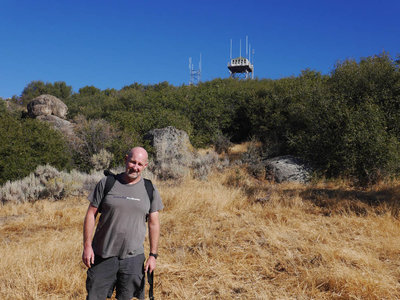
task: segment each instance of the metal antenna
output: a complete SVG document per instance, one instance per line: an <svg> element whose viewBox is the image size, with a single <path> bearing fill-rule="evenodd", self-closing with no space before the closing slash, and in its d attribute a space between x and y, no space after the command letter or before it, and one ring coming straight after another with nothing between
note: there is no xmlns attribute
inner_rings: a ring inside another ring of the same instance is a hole
<svg viewBox="0 0 400 300"><path fill-rule="evenodd" d="M248 56L248 37L246 34L246 59Z"/></svg>
<svg viewBox="0 0 400 300"><path fill-rule="evenodd" d="M232 59L232 39L230 39L230 62Z"/></svg>
<svg viewBox="0 0 400 300"><path fill-rule="evenodd" d="M198 82L202 81L201 80L201 76L202 64L201 65L202 61L202 55L200 52L199 70L198 75Z"/></svg>
<svg viewBox="0 0 400 300"><path fill-rule="evenodd" d="M250 58L251 48L251 44L249 44L249 53L248 57L250 64L251 62Z"/></svg>
<svg viewBox="0 0 400 300"><path fill-rule="evenodd" d="M254 79L254 55L255 51L253 48L252 52L252 56L253 66L252 79Z"/></svg>

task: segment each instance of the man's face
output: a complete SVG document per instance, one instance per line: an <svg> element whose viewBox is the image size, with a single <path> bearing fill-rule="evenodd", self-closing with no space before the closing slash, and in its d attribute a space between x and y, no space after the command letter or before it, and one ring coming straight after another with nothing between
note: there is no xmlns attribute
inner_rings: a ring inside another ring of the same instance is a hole
<svg viewBox="0 0 400 300"><path fill-rule="evenodd" d="M137 179L141 174L141 173L147 166L147 158L143 153L139 152L134 152L126 156L125 161L125 165L126 167L125 172L128 177L129 178L133 180Z"/></svg>

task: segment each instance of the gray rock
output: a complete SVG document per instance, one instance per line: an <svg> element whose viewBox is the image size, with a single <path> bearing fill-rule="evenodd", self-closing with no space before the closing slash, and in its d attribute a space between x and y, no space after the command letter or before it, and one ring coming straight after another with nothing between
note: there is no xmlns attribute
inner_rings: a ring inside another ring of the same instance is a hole
<svg viewBox="0 0 400 300"><path fill-rule="evenodd" d="M61 132L64 136L68 138L69 142L73 142L76 140L76 136L74 132L74 124L67 120L65 120L67 113L68 109L66 105L59 99L51 95L45 94L37 97L28 103L27 107L29 116L37 119L47 123L52 127L57 130Z"/></svg>
<svg viewBox="0 0 400 300"><path fill-rule="evenodd" d="M59 99L51 95L46 94L36 97L32 101L28 103L27 107L28 111L28 115L33 118L40 116L54 115L60 118L65 119L67 114L68 109L66 105Z"/></svg>
<svg viewBox="0 0 400 300"><path fill-rule="evenodd" d="M193 161L195 154L195 152L190 142L188 135L185 131L176 129L175 127L170 126L165 128L151 130L145 135L144 139L149 140L154 150L154 155L153 162L150 166L150 170L161 179L176 179L184 177L188 173Z"/></svg>
<svg viewBox="0 0 400 300"><path fill-rule="evenodd" d="M267 178L275 180L275 182L279 183L284 182L294 182L305 183L309 181L311 177L311 167L307 163L296 157L288 155L289 156L282 156L269 159L265 161L267 176Z"/></svg>
<svg viewBox="0 0 400 300"><path fill-rule="evenodd" d="M75 135L73 129L74 127L72 123L66 120L60 118L54 115L41 115L37 117L36 118L49 124L55 129L61 131L64 135L69 136L73 136Z"/></svg>

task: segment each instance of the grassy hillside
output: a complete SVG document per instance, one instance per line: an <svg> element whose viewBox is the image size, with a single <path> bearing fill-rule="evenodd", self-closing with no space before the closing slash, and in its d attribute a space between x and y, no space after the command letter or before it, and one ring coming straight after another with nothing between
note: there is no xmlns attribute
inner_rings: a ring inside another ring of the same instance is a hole
<svg viewBox="0 0 400 300"><path fill-rule="evenodd" d="M155 277L155 299L400 299L400 223L397 217L397 206L400 183L382 184L365 190L356 190L341 182L312 184L307 186L295 184L275 184L252 180L240 168L213 174L207 182L187 179L179 184L168 182L157 182L166 208L161 214L162 230L160 244L158 266ZM33 203L2 205L0 212L0 299L85 299L85 268L81 260L83 219L88 203L84 197L66 199L61 201L40 201Z"/></svg>

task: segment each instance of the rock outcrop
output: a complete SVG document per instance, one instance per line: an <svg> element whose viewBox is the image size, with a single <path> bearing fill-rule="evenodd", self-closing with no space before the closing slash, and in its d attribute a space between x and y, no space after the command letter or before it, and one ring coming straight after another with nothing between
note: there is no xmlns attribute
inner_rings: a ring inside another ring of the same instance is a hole
<svg viewBox="0 0 400 300"><path fill-rule="evenodd" d="M278 183L287 182L294 182L305 183L309 181L311 177L311 168L305 162L300 159L293 156L281 156L266 160L265 163L266 168L267 178L273 180Z"/></svg>
<svg viewBox="0 0 400 300"><path fill-rule="evenodd" d="M54 96L45 94L46 95L41 95L35 98L28 103L27 107L28 111L28 115L33 118L40 116L44 116L53 115L65 120L68 110L67 106L59 99Z"/></svg>
<svg viewBox="0 0 400 300"><path fill-rule="evenodd" d="M150 167L152 172L160 178L163 179L176 179L181 178L187 174L193 161L195 154L194 150L190 142L188 134L185 131L176 129L175 127L170 126L165 128L151 130L144 136L145 140L149 140L154 152L154 160Z"/></svg>
<svg viewBox="0 0 400 300"><path fill-rule="evenodd" d="M74 137L73 124L66 119L66 117L68 110L67 106L59 99L54 96L45 94L35 98L27 104L28 116L38 119L47 123L51 125L54 129L59 130L63 134L68 137Z"/></svg>
<svg viewBox="0 0 400 300"><path fill-rule="evenodd" d="M45 122L49 124L55 129L60 131L65 135L69 136L73 136L75 135L73 129L74 128L73 124L69 121L62 119L61 118L54 115L42 115L37 117L37 119L38 119Z"/></svg>

